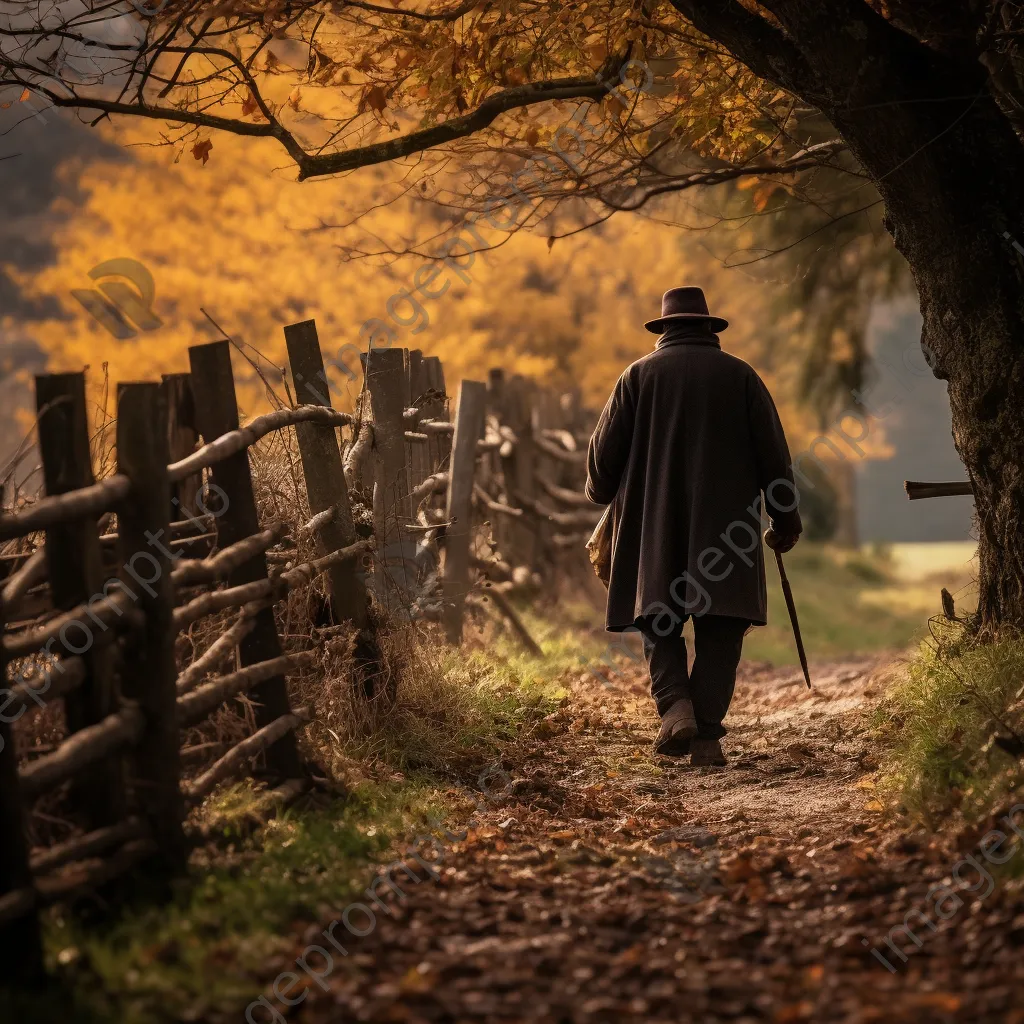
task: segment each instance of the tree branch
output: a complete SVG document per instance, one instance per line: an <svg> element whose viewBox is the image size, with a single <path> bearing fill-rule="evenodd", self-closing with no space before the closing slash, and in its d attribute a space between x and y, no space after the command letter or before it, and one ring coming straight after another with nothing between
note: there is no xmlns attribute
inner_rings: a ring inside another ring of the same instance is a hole
<svg viewBox="0 0 1024 1024"><path fill-rule="evenodd" d="M456 21L480 5L480 0L466 0L459 6L449 11L432 14L402 9L393 7L389 8L357 0L345 0L344 7L350 7L390 17L400 16L427 22L447 22Z"/></svg>
<svg viewBox="0 0 1024 1024"><path fill-rule="evenodd" d="M801 96L814 95L820 92L820 83L799 49L786 35L763 18L748 10L735 0L672 0L672 5L701 32L724 46L757 75Z"/></svg>
<svg viewBox="0 0 1024 1024"><path fill-rule="evenodd" d="M470 113L453 118L439 125L413 132L399 138L338 153L307 155L300 163L299 181L311 177L342 172L374 164L390 161L470 136L487 127L502 113L536 104L569 99L600 99L614 87L615 78L610 84L605 80L587 76L532 83L501 90L482 102Z"/></svg>

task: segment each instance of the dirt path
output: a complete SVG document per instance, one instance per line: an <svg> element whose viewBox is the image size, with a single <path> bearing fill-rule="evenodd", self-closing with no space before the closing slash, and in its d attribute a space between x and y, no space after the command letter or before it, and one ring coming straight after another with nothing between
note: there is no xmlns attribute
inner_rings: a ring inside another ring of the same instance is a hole
<svg viewBox="0 0 1024 1024"><path fill-rule="evenodd" d="M744 665L726 743L730 767L698 769L650 755L654 724L640 673L622 679L614 692L582 687L542 729L536 746L514 773L510 789L463 842L448 847L439 878L406 888L409 896L365 938L352 940L322 992L315 985L292 1014L303 1023L352 1021L1024 1021L1023 915L1008 884L1001 884L981 903L965 892L963 906L934 931L919 927L922 943L905 964L883 944L886 935L952 869L958 855L944 843L884 829L866 778L875 766L866 717L879 690L880 659L859 659L814 666L816 689L808 694L796 672ZM296 938L296 955L313 942L326 920ZM863 939L889 955L895 974L873 958Z"/></svg>

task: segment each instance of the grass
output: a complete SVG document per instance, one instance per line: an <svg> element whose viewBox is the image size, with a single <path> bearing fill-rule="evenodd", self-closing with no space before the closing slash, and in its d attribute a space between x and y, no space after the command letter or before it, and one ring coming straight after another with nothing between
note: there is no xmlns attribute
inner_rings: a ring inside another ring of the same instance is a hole
<svg viewBox="0 0 1024 1024"><path fill-rule="evenodd" d="M968 549L963 545L905 545L852 551L818 543L804 541L784 557L787 573L791 583L808 657L813 660L890 650L902 650L922 640L927 632L927 619L940 610L940 588L946 586L956 594L967 582ZM523 676L557 680L566 671L598 663L617 639L603 631L603 607L583 599L559 603L556 613L521 608L530 631L544 649L544 660L529 658L511 641L501 640L491 647ZM798 665L791 625L773 555L768 553L766 568L770 623L746 635L743 657L782 665Z"/></svg>
<svg viewBox="0 0 1024 1024"><path fill-rule="evenodd" d="M500 756L503 745L513 742L528 724L553 711L558 692L550 683L550 676L533 670L532 666L487 650L468 652L436 642L430 633L411 626L383 632L382 652L386 670L399 679L396 701L378 699L368 703L351 688L337 682L350 677L349 664L345 659L304 676L297 686L296 703L311 704L314 714L306 735L318 759L335 777L350 781L373 769L427 774L452 781L466 776Z"/></svg>
<svg viewBox="0 0 1024 1024"><path fill-rule="evenodd" d="M203 823L234 829L233 839L195 851L187 877L176 884L171 901L125 903L119 911L88 922L59 909L48 913L45 923L47 954L60 985L0 1018L29 1022L59 1020L153 1024L194 1019L236 1019L274 973L285 968L299 938L310 925L337 914L371 882L377 863L389 861L433 814L464 824L471 812L467 785L488 765L514 763L521 742L564 695L563 681L606 657L611 639L602 629L601 610L580 597L547 609L522 609L527 626L545 651L542 659L529 656L510 636L484 628L457 651L438 644L423 630L391 631L384 645L384 661L397 687L397 700L366 705L352 697L350 666L342 655L298 679L292 703L311 707L313 723L305 729L304 748L348 796L317 796L249 835L244 826L260 796L251 783L222 789L204 808ZM786 557L811 658L904 646L921 627L924 615L886 553L851 554L808 543ZM924 793L916 808L936 807L950 778L967 794L982 764L972 759L989 735L981 720L960 736L950 724L963 696L937 669L921 669L914 689L901 693L903 716L892 738L896 746L889 772L899 792L898 777ZM746 656L795 664L789 624L773 564L768 566L772 625L747 637ZM916 713L913 701L930 703L932 717ZM927 600L937 602L938 585L926 581Z"/></svg>
<svg viewBox="0 0 1024 1024"><path fill-rule="evenodd" d="M901 680L892 688L876 712L876 725L888 750L880 770L879 791L895 809L932 829L952 821L973 825L1008 801L1012 793L1024 780L1019 757L1008 754L995 741L998 736L1024 750L1024 708L1020 700L1024 675L1024 639L1012 635L990 644L976 643L958 625L941 623L935 626L935 638L922 645Z"/></svg>
<svg viewBox="0 0 1024 1024"><path fill-rule="evenodd" d="M944 584L955 590L964 582L962 573L951 570L928 577L901 573L900 563L884 548L867 551L850 551L812 543L801 543L784 557L787 573L791 583L805 646L809 660L839 657L849 654L904 648L925 636L927 616L939 611L939 590ZM774 558L769 552L766 567L770 624L747 635L744 647L744 657L785 665L798 663L792 632Z"/></svg>
<svg viewBox="0 0 1024 1024"><path fill-rule="evenodd" d="M0 1006L0 1020L135 1024L163 1024L170 1021L240 1019L246 1005L260 994L267 978L284 969L298 939L311 924L334 918L371 883L377 864L394 860L414 834L434 831L439 817L459 830L472 815L472 783L485 767L514 764L518 743L542 717L554 710L561 692L541 666L524 662L509 643L499 641L495 655L445 649L421 631L391 632L384 654L390 670L399 673L395 702L357 706L348 675L299 680L294 702L312 702L315 712L302 744L346 794L342 797L316 794L254 832L245 828L261 795L251 782L220 789L203 808L200 822L229 836L195 850L187 877L175 883L171 900L123 902L116 912L82 917L54 908L44 919L47 959L59 983L16 1008Z"/></svg>
<svg viewBox="0 0 1024 1024"><path fill-rule="evenodd" d="M8 1018L29 1021L113 1021L136 1024L236 1015L261 990L267 962L276 956L286 956L302 930L320 919L327 907L340 910L372 881L373 863L386 858L398 839L423 825L429 814L443 810L444 797L439 792L419 783L400 786L364 785L343 802L335 801L316 809L283 814L250 840L217 852L201 851L193 857L189 877L176 884L172 901L130 906L108 921L88 925L63 912L53 911L46 920L45 938L48 956L63 984ZM249 786L237 787L224 798L234 807L254 796Z"/></svg>

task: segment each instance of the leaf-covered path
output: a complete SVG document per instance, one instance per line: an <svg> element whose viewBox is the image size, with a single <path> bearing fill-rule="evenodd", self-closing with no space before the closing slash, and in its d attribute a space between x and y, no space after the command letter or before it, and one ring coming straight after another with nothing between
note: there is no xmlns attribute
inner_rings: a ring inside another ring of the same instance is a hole
<svg viewBox="0 0 1024 1024"><path fill-rule="evenodd" d="M921 944L904 964L883 942L912 907L928 907L928 889L948 875L958 856L950 841L886 829L871 790L870 773L876 766L866 717L879 692L883 661L866 658L812 666L816 687L809 693L796 672L745 665L730 721L730 767L697 769L650 755L654 724L640 672L621 678L614 691L582 685L544 724L504 795L477 818L465 841L447 845L437 879L409 885L396 876L406 895L367 937L347 940L323 989L304 978L285 991L304 998L288 1015L306 1024L349 1021L1024 1021L1019 997L1024 988L1024 910L1015 884L997 881L984 902L963 892L963 905L935 930L917 928ZM322 922L295 934L295 955L318 943L334 909ZM863 939L890 956L895 974L872 956ZM296 969L283 958L275 969Z"/></svg>

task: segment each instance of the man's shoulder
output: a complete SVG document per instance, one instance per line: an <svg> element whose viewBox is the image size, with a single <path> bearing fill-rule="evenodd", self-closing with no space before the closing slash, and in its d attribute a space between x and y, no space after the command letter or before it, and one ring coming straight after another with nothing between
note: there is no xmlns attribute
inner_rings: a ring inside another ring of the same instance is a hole
<svg viewBox="0 0 1024 1024"><path fill-rule="evenodd" d="M672 363L676 363L686 346L665 346L653 350L636 360L627 367L623 374L633 377L643 373L645 369L663 368L671 372ZM712 358L713 364L723 372L759 379L756 370L747 362L741 358L719 348L711 346L701 346L702 351Z"/></svg>

